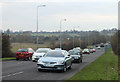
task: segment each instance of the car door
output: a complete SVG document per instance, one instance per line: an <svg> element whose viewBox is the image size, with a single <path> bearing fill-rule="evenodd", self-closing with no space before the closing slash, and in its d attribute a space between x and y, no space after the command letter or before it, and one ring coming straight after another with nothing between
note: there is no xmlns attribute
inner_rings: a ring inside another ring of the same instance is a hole
<svg viewBox="0 0 120 82"><path fill-rule="evenodd" d="M66 62L67 66L70 66L71 64L71 57L67 55L69 55L69 53L67 52L65 52L66 58Z"/></svg>
<svg viewBox="0 0 120 82"><path fill-rule="evenodd" d="M30 47L29 49L29 55L31 58L34 52Z"/></svg>

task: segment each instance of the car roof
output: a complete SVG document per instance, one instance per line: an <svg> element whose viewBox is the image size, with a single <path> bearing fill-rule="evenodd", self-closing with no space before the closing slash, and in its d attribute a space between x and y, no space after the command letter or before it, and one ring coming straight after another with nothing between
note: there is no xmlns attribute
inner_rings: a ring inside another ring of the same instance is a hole
<svg viewBox="0 0 120 82"><path fill-rule="evenodd" d="M30 49L28 48L19 48L22 49Z"/></svg>
<svg viewBox="0 0 120 82"><path fill-rule="evenodd" d="M55 50L63 50L60 48L55 48Z"/></svg>
<svg viewBox="0 0 120 82"><path fill-rule="evenodd" d="M51 50L48 52L57 52L55 51L60 52L68 52L65 50Z"/></svg>
<svg viewBox="0 0 120 82"><path fill-rule="evenodd" d="M36 50L49 50L51 48L39 48Z"/></svg>

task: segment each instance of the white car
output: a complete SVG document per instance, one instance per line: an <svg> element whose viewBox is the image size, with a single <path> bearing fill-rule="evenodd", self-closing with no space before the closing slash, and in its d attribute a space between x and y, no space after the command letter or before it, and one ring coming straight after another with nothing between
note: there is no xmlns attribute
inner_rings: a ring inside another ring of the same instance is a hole
<svg viewBox="0 0 120 82"><path fill-rule="evenodd" d="M63 50L60 48L55 48L55 50Z"/></svg>
<svg viewBox="0 0 120 82"><path fill-rule="evenodd" d="M98 45L97 49L101 49L100 45L99 47Z"/></svg>
<svg viewBox="0 0 120 82"><path fill-rule="evenodd" d="M35 51L37 52L34 52L33 56L32 54L32 60L33 62L37 62L39 59L40 58L44 56L45 54L46 53L52 49L48 48L39 48Z"/></svg>
<svg viewBox="0 0 120 82"><path fill-rule="evenodd" d="M75 50L76 52L76 50L80 52L81 54L82 52L82 51L80 47L77 47L72 49Z"/></svg>

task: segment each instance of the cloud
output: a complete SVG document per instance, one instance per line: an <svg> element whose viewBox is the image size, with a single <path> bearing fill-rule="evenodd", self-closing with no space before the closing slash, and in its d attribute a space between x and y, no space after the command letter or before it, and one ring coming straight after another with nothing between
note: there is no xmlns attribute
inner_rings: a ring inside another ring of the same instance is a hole
<svg viewBox="0 0 120 82"><path fill-rule="evenodd" d="M1 2L118 2L120 0L1 0Z"/></svg>
<svg viewBox="0 0 120 82"><path fill-rule="evenodd" d="M101 2L96 0L90 0L90 1L86 0L85 0L86 2L79 0L82 2L75 2L77 1L72 2L72 0L69 1L71 2L65 2L62 0L64 2L58 2L55 0L56 2L47 2L44 4L48 5L44 8L39 8L39 31L41 30L52 31L59 30L59 27L60 19L62 19L66 18L67 20L67 21L63 23L64 30L71 30L75 25L75 27L79 25L84 28L81 29L84 30L93 29L97 29L98 26L100 29L112 27L116 27L117 25L117 12L117 2L111 3L114 0L109 0L109 1L111 2L107 2L108 0L107 0L103 1L103 0ZM17 0L16 1L16 2L7 2L3 7L3 23L4 29L8 29L9 28L13 30L20 30L21 28L24 30L30 30L35 31L36 29L36 8L37 4L35 3L28 3L24 2L18 3L17 4ZM23 0L21 1L25 1L27 0ZM8 0L4 0L6 1ZM42 4L41 2L40 4ZM94 2L95 1L97 2Z"/></svg>

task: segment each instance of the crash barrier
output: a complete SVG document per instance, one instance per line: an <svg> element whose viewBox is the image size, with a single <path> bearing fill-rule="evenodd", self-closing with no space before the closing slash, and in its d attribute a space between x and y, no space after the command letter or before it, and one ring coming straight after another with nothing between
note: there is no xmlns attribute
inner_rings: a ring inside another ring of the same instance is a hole
<svg viewBox="0 0 120 82"><path fill-rule="evenodd" d="M110 47L111 49L111 44L107 43L104 45L105 51L106 53Z"/></svg>

